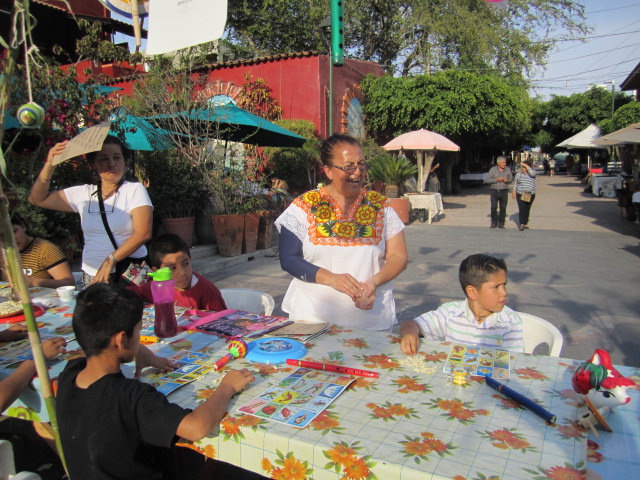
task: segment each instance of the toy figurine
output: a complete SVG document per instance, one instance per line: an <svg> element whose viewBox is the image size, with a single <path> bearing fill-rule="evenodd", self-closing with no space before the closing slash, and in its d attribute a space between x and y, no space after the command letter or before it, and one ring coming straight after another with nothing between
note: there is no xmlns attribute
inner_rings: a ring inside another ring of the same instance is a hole
<svg viewBox="0 0 640 480"><path fill-rule="evenodd" d="M585 396L587 403L592 405L601 415L614 408L628 403L630 399L626 391L628 387L636 386L633 381L621 375L613 366L608 351L601 349L596 349L592 357L577 368L572 377L572 384L575 391Z"/></svg>
<svg viewBox="0 0 640 480"><path fill-rule="evenodd" d="M240 339L235 339L230 342L228 349L229 353L219 359L215 363L213 367L216 370L220 369L230 361L234 359L241 358L245 357L247 352L247 346L246 342Z"/></svg>

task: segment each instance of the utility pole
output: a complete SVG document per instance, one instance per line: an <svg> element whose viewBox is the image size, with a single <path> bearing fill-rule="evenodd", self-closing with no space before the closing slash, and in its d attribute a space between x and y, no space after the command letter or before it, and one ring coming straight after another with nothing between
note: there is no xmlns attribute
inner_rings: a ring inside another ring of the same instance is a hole
<svg viewBox="0 0 640 480"><path fill-rule="evenodd" d="M611 98L612 96L611 103L611 117L612 119L614 114L615 108L615 94L614 92L615 84L613 80L610 80L611 86Z"/></svg>

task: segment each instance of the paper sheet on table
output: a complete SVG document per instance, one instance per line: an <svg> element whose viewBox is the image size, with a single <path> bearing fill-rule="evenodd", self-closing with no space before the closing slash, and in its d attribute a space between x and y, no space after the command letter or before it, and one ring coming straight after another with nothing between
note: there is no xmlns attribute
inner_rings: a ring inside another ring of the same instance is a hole
<svg viewBox="0 0 640 480"><path fill-rule="evenodd" d="M69 141L62 153L53 159L53 164L57 165L71 158L90 152L101 150L104 141L109 132L112 123L109 121L88 128L78 135Z"/></svg>

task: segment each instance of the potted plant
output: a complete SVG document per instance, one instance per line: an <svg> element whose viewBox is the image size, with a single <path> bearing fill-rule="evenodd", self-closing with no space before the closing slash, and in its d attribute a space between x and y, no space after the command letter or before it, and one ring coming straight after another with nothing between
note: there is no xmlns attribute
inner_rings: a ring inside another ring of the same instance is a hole
<svg viewBox="0 0 640 480"><path fill-rule="evenodd" d="M202 176L185 161L180 158L178 152L174 150L165 152L154 152L147 155L142 163L145 169L145 178L148 183L148 192L154 207L154 213L160 219L165 230L169 233L174 233L182 237L190 248L193 243L193 236L195 220L195 210L199 206L203 192L203 185Z"/></svg>
<svg viewBox="0 0 640 480"><path fill-rule="evenodd" d="M370 163L370 167L368 172L369 180L373 182L379 181L384 183L385 189L385 194L389 200L392 207L404 223L409 223L410 204L407 198L398 198L399 186L404 182L417 174L417 166L410 162L406 157L400 156L396 156L386 153L382 153L375 156Z"/></svg>
<svg viewBox="0 0 640 480"><path fill-rule="evenodd" d="M220 255L227 256L234 256L243 253L250 253L256 251L260 217L257 212L265 209L267 201L262 184L255 180L255 176L250 174L251 168L242 158L239 162L231 162L231 166L226 168L222 167L210 170L206 175L207 185L214 213L211 217L212 224L219 250Z"/></svg>

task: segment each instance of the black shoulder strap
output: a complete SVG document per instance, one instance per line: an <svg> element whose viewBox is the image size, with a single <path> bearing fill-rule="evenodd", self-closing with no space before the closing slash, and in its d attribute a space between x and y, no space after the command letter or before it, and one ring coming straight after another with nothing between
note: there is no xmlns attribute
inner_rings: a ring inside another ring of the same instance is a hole
<svg viewBox="0 0 640 480"><path fill-rule="evenodd" d="M115 250L117 250L118 246L116 242L112 232L109 226L104 206L104 203L101 191L101 183L99 182L97 186L97 192L99 204L100 212L104 227L108 236Z"/></svg>

